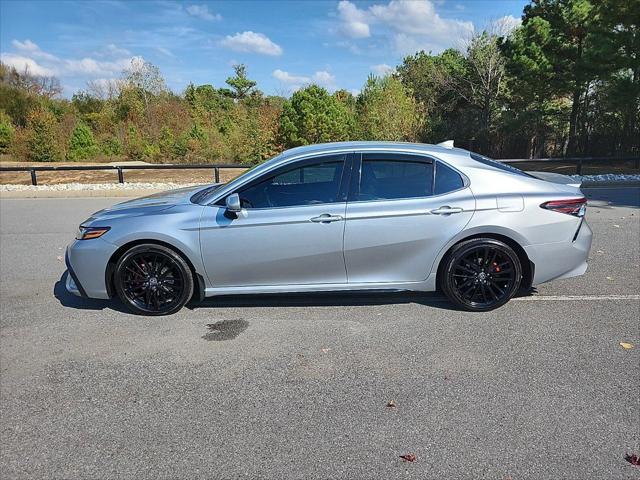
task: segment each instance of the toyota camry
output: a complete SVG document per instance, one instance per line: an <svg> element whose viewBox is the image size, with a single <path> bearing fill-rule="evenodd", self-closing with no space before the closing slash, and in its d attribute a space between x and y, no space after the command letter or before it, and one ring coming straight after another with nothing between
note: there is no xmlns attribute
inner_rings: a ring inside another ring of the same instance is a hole
<svg viewBox="0 0 640 480"><path fill-rule="evenodd" d="M457 308L482 312L502 306L519 291L550 280L581 275L586 271L592 233L585 219L586 200L572 177L545 173L527 173L489 158L453 146L453 141L437 145L379 142L348 142L307 146L291 149L226 183L184 188L121 203L95 213L80 225L74 242L66 248L67 290L76 295L104 299L116 296L133 312L146 315L172 314L189 302L216 295L357 290L381 290L442 291Z"/></svg>

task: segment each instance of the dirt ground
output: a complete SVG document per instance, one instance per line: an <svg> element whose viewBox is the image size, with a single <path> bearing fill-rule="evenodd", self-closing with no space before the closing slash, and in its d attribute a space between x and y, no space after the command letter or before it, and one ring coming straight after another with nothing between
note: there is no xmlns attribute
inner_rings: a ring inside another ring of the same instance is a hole
<svg viewBox="0 0 640 480"><path fill-rule="evenodd" d="M174 183L210 183L214 181L214 169L174 170L128 170L124 169L124 182L151 182ZM118 177L117 170L106 170L104 171L53 171L37 172L37 180L39 185L72 183L118 183ZM0 172L0 184L14 184L31 185L30 172ZM21 166L79 166L83 165L92 166L98 165L94 163L63 162L47 163L37 163L1 161L0 166L4 167ZM247 169L240 167L238 168L220 169L220 182L226 182L236 177ZM145 162L118 162L117 164L126 167L126 165L145 165Z"/></svg>

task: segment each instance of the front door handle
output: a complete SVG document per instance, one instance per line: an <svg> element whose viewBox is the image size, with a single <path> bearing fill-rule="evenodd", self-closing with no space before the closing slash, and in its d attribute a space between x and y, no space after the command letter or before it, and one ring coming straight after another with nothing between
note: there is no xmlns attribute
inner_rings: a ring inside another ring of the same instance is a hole
<svg viewBox="0 0 640 480"><path fill-rule="evenodd" d="M455 207L443 206L436 209L430 211L431 214L442 215L446 215L458 213L462 213L464 209L457 207Z"/></svg>
<svg viewBox="0 0 640 480"><path fill-rule="evenodd" d="M343 217L338 215L322 214L322 215L315 217L311 218L310 221L316 223L330 223L336 221L340 221L344 218Z"/></svg>

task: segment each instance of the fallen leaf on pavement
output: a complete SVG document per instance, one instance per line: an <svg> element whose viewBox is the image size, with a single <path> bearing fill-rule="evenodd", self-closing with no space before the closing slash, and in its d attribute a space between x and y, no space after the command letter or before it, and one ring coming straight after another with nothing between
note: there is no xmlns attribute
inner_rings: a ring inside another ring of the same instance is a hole
<svg viewBox="0 0 640 480"><path fill-rule="evenodd" d="M396 404L394 400L390 400L387 404L386 406L389 408L395 408L396 406Z"/></svg>
<svg viewBox="0 0 640 480"><path fill-rule="evenodd" d="M625 455L625 460L635 466L640 466L640 457L637 457L639 456L634 454L630 455L629 454Z"/></svg>
<svg viewBox="0 0 640 480"><path fill-rule="evenodd" d="M635 346L633 344L625 342L621 342L619 343L621 347L627 350L631 349Z"/></svg>
<svg viewBox="0 0 640 480"><path fill-rule="evenodd" d="M63 257L61 256L57 256L57 260L61 262L63 261Z"/></svg>
<svg viewBox="0 0 640 480"><path fill-rule="evenodd" d="M415 454L411 453L412 454L401 455L400 458L408 462L415 462L417 458Z"/></svg>

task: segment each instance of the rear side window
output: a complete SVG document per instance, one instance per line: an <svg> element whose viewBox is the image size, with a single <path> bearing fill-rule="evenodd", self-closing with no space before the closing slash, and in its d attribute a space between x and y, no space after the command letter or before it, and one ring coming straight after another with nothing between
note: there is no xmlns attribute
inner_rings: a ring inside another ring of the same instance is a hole
<svg viewBox="0 0 640 480"><path fill-rule="evenodd" d="M360 183L357 200L362 201L424 197L432 195L433 171L433 163L426 161L412 160L410 156L402 160L395 155L377 154L367 154L363 156L361 170Z"/></svg>
<svg viewBox="0 0 640 480"><path fill-rule="evenodd" d="M536 178L528 174L525 172L514 167L501 162L497 161L476 153L470 152L470 157L474 160L486 165L494 167L507 172L527 177Z"/></svg>
<svg viewBox="0 0 640 480"><path fill-rule="evenodd" d="M464 182L461 176L454 170L442 162L437 162L436 168L435 189L435 195L443 194L460 189L464 186Z"/></svg>

